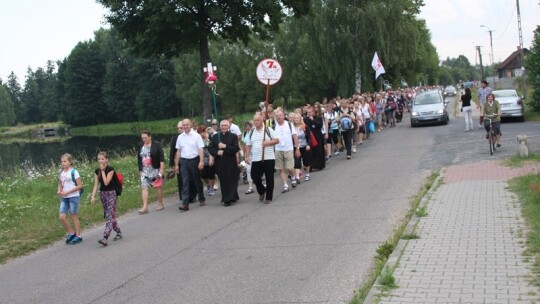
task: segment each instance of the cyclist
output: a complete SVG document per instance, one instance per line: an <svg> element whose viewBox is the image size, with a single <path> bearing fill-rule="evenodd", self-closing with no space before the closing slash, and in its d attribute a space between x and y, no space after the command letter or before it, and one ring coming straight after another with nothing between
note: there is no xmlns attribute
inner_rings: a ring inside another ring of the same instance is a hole
<svg viewBox="0 0 540 304"><path fill-rule="evenodd" d="M499 102L495 98L494 94L490 93L487 96L486 104L485 102L482 107L481 115L485 117L491 117L491 121L492 129L496 137L495 141L497 147L501 147L500 138L502 134L500 131L500 124L501 118L500 116L501 112L501 108ZM484 127L488 133L490 128L488 120L484 120ZM489 134L485 134L488 139Z"/></svg>

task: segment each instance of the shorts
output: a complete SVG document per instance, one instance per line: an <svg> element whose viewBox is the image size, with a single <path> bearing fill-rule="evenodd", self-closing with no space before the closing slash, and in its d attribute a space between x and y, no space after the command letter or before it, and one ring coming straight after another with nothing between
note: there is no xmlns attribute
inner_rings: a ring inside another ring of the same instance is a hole
<svg viewBox="0 0 540 304"><path fill-rule="evenodd" d="M80 198L80 196L74 196L76 197L63 198L62 196L60 203L59 213L62 214L67 214L68 212L73 215L77 215L78 214L78 210Z"/></svg>
<svg viewBox="0 0 540 304"><path fill-rule="evenodd" d="M360 133L365 134L366 132L364 125L360 125L362 126L359 126L358 133Z"/></svg>
<svg viewBox="0 0 540 304"><path fill-rule="evenodd" d="M328 138L327 139L327 144L334 144L334 145L338 143L339 141L338 137L339 135L339 130L337 129L330 131Z"/></svg>
<svg viewBox="0 0 540 304"><path fill-rule="evenodd" d="M302 165L305 167L307 167L311 166L312 158L312 150L311 148L308 152L305 147L301 148L300 149L301 155L299 158L295 157L294 166L295 169L301 169Z"/></svg>
<svg viewBox="0 0 540 304"><path fill-rule="evenodd" d="M203 170L201 172L201 178L204 179L215 180L216 170L215 164L214 166L204 166Z"/></svg>
<svg viewBox="0 0 540 304"><path fill-rule="evenodd" d="M282 170L293 169L294 167L294 155L293 151L275 151L275 169L278 170Z"/></svg>

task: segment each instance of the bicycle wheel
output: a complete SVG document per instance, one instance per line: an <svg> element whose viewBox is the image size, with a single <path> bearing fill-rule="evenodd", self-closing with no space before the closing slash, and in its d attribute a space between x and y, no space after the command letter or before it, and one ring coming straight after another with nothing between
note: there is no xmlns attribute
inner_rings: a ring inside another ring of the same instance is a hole
<svg viewBox="0 0 540 304"><path fill-rule="evenodd" d="M488 140L490 152L490 155L493 155L494 147L493 133L491 132L489 132L488 135Z"/></svg>

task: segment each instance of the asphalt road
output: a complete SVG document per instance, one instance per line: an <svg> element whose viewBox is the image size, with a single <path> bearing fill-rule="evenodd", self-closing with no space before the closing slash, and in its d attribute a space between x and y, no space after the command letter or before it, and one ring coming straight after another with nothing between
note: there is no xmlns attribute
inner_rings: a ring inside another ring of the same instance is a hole
<svg viewBox="0 0 540 304"><path fill-rule="evenodd" d="M502 158L516 153L515 134L528 134L531 149L540 151L540 123L503 123L503 148L491 157L481 129L465 133L462 118L453 118L447 126L410 128L407 114L403 123L375 135L360 147L349 161L343 155L333 157L325 170L313 173L310 181L285 194L279 194L280 184L276 183L274 202L269 205L259 204L256 194L244 195L245 185L240 186L241 200L232 207L226 208L219 205L219 191L204 207L194 206L188 213L178 213L176 196L167 199L166 210L141 216L134 213L121 217L119 221L125 238L117 242L110 241L108 247L103 248L96 241L101 237L102 227L84 231L82 244L67 247L62 240L51 246L0 266L0 303L346 303L368 275L378 246L388 239L408 209L410 200L432 170L456 163L474 162L490 158Z"/></svg>

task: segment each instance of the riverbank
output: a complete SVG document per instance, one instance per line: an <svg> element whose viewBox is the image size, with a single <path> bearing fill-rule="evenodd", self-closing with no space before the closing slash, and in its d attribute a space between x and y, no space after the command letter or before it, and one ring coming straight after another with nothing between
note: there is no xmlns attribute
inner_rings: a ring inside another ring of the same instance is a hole
<svg viewBox="0 0 540 304"><path fill-rule="evenodd" d="M0 178L0 207L0 263L4 263L12 258L24 255L50 244L64 237L65 230L58 220L59 199L56 194L58 174L60 170L60 166L51 166L44 169L17 170L11 174ZM118 216L141 206L139 179L136 158L128 154L124 155L111 155L109 164L124 175L124 189L117 206ZM81 200L79 212L82 229L104 223L103 210L100 203L90 204L90 198L94 181L94 170L98 166L96 160L78 160L75 165L81 176L85 191ZM177 192L176 179L164 183L164 194L169 195ZM155 200L155 191L150 191L150 202Z"/></svg>
<svg viewBox="0 0 540 304"><path fill-rule="evenodd" d="M45 129L62 130L62 134L68 127L62 122L51 122L49 123L44 123L25 125L20 125L9 127L0 127L0 140L1 138L3 143L9 139L22 140L31 140L31 136L33 131L41 129ZM35 139L40 141L40 138Z"/></svg>
<svg viewBox="0 0 540 304"><path fill-rule="evenodd" d="M149 121L130 122L98 125L83 127L78 127L70 129L70 135L77 136L105 136L128 135L140 134L143 130L147 130L155 134L169 134L174 130L176 133L176 125L181 118L170 119ZM242 129L245 122L252 119L252 113L245 114L233 115L233 122L238 125ZM193 121L197 121L200 125L203 117L197 116L195 117L188 117ZM204 124L209 127L209 123Z"/></svg>

